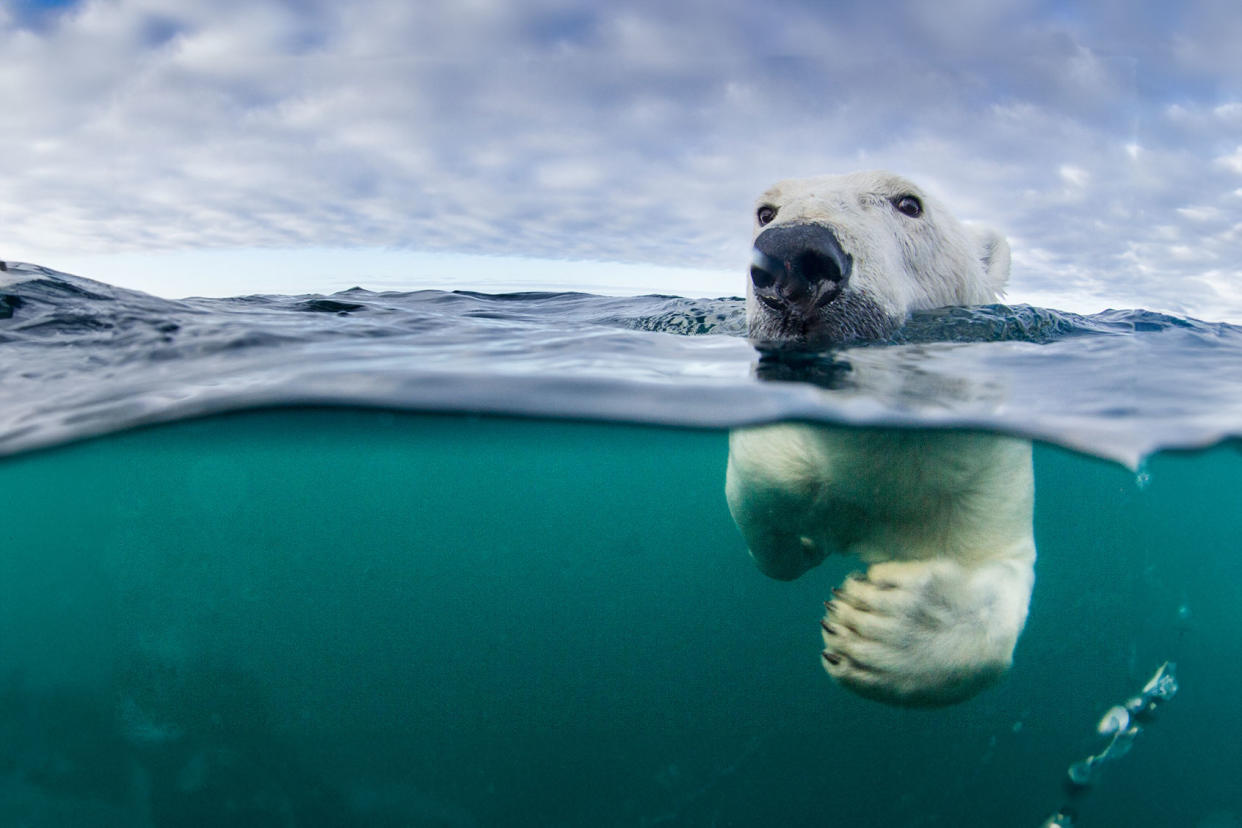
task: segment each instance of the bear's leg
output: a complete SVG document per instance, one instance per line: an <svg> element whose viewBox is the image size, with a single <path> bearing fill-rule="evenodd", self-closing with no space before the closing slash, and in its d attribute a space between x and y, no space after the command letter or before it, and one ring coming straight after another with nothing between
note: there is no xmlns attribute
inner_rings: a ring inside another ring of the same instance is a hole
<svg viewBox="0 0 1242 828"><path fill-rule="evenodd" d="M866 575L851 576L835 592L821 623L824 643L823 664L828 673L847 688L866 697L893 704L912 706L939 706L964 700L999 679L1011 664L1014 647L1025 622L1033 583L1033 562L1020 557L969 566L950 560L888 561L871 566Z"/></svg>

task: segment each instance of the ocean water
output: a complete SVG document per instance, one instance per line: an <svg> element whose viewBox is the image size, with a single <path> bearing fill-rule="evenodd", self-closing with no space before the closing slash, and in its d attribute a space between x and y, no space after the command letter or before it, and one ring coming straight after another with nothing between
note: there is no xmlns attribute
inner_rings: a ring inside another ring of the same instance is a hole
<svg viewBox="0 0 1242 828"><path fill-rule="evenodd" d="M744 340L741 301L532 294L493 296L434 292L168 301L12 262L0 277L0 488L6 527L0 550L0 825L139 826L673 825L1034 826L1068 803L1082 826L1242 826L1242 332L1239 328L1133 310L1082 317L1039 308L992 306L921 314L893 342L795 363L760 361ZM765 578L751 562L722 495L728 428L787 419L890 428L985 429L1035 438L1037 581L1029 619L1008 677L972 700L941 710L901 710L861 699L834 685L819 666L821 601L858 562L832 558L793 583ZM1107 745L1096 723L1171 661L1180 687L1088 789L1066 788L1066 768Z"/></svg>

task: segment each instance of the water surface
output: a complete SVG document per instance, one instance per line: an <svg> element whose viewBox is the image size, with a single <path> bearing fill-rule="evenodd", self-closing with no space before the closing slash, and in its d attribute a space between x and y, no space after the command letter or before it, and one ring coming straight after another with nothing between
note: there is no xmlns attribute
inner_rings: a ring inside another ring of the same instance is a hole
<svg viewBox="0 0 1242 828"><path fill-rule="evenodd" d="M1083 316L1022 305L945 309L917 315L889 344L848 350L798 371L755 372L756 353L744 341L744 308L741 299L697 300L658 296L619 298L577 294L374 293L356 289L329 296L268 296L170 301L15 262L0 277L0 369L7 391L0 403L0 452L13 452L140 424L269 405L365 405L408 410L539 416L716 428L788 419L882 425L984 428L1029 436L1134 465L1153 450L1208 446L1242 431L1242 327L1131 310Z"/></svg>

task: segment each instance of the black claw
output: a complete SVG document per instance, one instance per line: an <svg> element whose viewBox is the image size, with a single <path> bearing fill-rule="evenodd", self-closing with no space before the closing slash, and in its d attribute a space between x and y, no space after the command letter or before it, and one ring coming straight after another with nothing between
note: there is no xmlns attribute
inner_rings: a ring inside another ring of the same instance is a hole
<svg viewBox="0 0 1242 828"><path fill-rule="evenodd" d="M834 665L834 666L839 664L841 660L840 656L838 656L824 649L822 656L826 662Z"/></svg>
<svg viewBox="0 0 1242 828"><path fill-rule="evenodd" d="M837 635L837 630L826 620L821 620L821 625L826 632L830 635Z"/></svg>

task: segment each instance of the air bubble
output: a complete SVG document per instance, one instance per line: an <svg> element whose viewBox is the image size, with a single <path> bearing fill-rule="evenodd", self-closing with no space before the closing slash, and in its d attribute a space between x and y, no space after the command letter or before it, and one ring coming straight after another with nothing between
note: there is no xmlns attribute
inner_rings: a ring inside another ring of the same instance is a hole
<svg viewBox="0 0 1242 828"><path fill-rule="evenodd" d="M1119 706L1114 706L1108 710L1098 724L1098 732L1103 735L1110 735L1118 733L1128 727L1130 722L1130 716L1125 707Z"/></svg>

